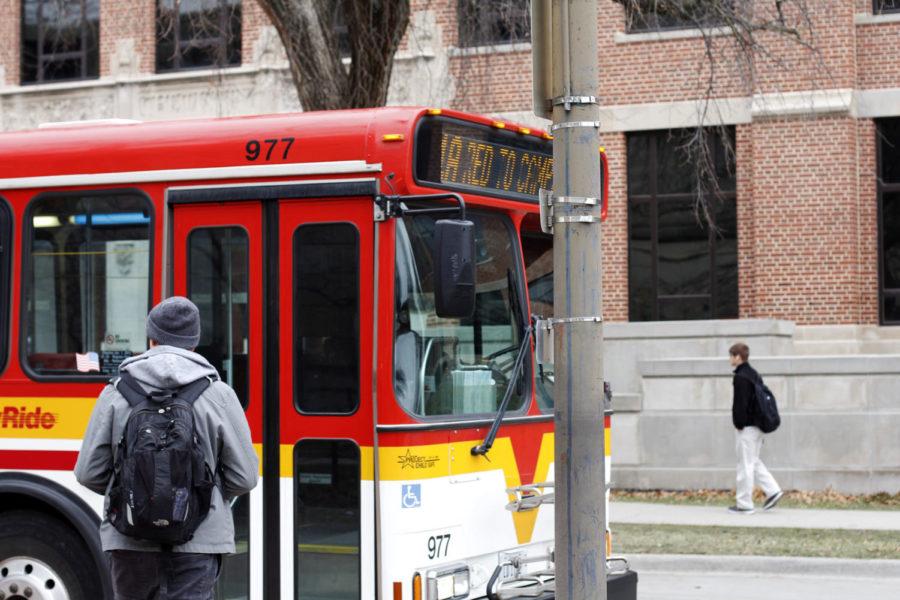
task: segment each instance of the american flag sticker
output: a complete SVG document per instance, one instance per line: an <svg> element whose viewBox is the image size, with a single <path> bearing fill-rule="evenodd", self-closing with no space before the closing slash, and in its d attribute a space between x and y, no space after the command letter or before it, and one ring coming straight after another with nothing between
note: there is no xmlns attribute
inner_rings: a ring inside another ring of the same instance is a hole
<svg viewBox="0 0 900 600"><path fill-rule="evenodd" d="M95 352L88 352L83 354L79 353L75 353L76 361L76 371L83 372L100 371L99 358L98 354Z"/></svg>

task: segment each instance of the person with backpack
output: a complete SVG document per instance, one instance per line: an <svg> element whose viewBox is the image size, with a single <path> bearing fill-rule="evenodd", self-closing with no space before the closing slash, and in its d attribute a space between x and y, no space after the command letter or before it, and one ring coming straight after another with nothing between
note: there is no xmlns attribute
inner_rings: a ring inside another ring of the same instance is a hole
<svg viewBox="0 0 900 600"><path fill-rule="evenodd" d="M773 431L779 424L774 398L758 373L749 363L749 347L743 343L736 343L729 349L730 363L734 369L732 418L736 433L737 473L736 482L736 504L727 509L734 514L752 514L754 510L752 495L755 479L766 495L762 509L768 510L774 507L784 495L782 489L760 459L764 430Z"/></svg>
<svg viewBox="0 0 900 600"><path fill-rule="evenodd" d="M78 482L105 497L103 518L99 528L102 546L108 557L115 600L211 600L221 564L221 555L235 552L231 500L255 488L258 478L258 459L252 444L248 423L237 397L206 359L194 352L200 338L200 320L198 308L188 298L171 297L156 305L147 316L146 327L150 350L121 362L119 373L103 390L94 407L75 467Z"/></svg>

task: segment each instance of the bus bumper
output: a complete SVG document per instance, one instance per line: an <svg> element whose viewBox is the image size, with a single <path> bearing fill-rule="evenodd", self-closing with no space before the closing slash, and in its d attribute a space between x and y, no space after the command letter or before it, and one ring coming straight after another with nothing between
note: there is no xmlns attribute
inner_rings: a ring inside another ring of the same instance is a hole
<svg viewBox="0 0 900 600"><path fill-rule="evenodd" d="M608 579L607 600L637 600L637 587L638 577L637 572L628 569L609 574ZM555 600L555 592L549 592L538 597L537 600ZM535 600L535 596L523 596L522 599Z"/></svg>

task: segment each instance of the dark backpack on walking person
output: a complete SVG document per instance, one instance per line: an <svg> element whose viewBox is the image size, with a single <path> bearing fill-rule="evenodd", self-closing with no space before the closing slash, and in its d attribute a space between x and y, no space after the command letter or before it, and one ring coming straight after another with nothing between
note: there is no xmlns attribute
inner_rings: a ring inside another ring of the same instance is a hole
<svg viewBox="0 0 900 600"><path fill-rule="evenodd" d="M167 545L180 545L190 540L199 525L208 514L214 482L213 471L205 461L195 428L193 403L210 386L210 379L205 377L174 390L148 393L130 374L122 370L114 384L117 390L128 402L132 409L116 449L113 475L109 491L108 521L122 534Z"/></svg>
<svg viewBox="0 0 900 600"><path fill-rule="evenodd" d="M764 433L771 433L778 429L781 421L774 395L771 391L764 383L762 377L758 375L755 381L749 376L739 374L746 380L753 384L754 388L754 402L753 413L755 424Z"/></svg>

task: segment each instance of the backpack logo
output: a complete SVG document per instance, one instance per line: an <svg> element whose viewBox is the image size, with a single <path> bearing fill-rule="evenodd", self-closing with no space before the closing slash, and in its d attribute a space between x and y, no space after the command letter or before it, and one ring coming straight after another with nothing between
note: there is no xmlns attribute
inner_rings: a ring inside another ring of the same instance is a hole
<svg viewBox="0 0 900 600"><path fill-rule="evenodd" d="M176 546L188 542L209 511L214 480L212 470L206 462L195 431L193 403L210 386L210 379L204 378L173 391L148 393L126 372L121 372L115 387L132 408L121 439L117 445L113 479L110 486L107 518L120 533L133 537Z"/></svg>

